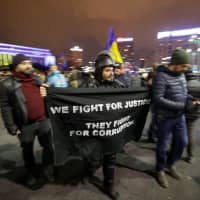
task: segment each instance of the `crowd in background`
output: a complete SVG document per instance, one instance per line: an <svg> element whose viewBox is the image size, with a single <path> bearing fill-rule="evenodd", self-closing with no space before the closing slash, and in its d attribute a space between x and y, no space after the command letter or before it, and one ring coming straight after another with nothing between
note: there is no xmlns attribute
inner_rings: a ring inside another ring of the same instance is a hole
<svg viewBox="0 0 200 200"><path fill-rule="evenodd" d="M34 163L33 152L33 148L34 132L30 130L30 125L42 135L38 135L41 144L44 148L48 155L44 151L45 174L49 181L53 181L52 174L52 167L53 163L52 156L52 150L50 147L48 123L45 121L46 117L43 111L44 107L36 85L46 83L49 87L66 88L96 88L100 87L107 88L129 88L146 87L149 91L152 102L150 110L151 122L148 133L148 142L157 143L156 154L156 164L157 180L162 187L167 188L168 182L166 177L165 170L168 169L170 174L177 179L181 179L181 175L174 165L181 157L184 149L187 147L187 156L186 161L192 163L194 159L194 149L195 143L193 135L194 122L198 119L199 115L200 83L198 74L193 73L190 65L188 56L185 51L178 49L173 52L169 65L153 65L151 72L146 72L132 71L120 63L115 63L110 55L104 52L97 56L94 67L81 67L83 68L71 67L71 71L63 71L56 65L49 66L48 70L44 71L36 65L33 64L34 70L33 75L35 76L30 75L32 64L27 62L28 58L24 55L16 56L14 65L11 66L12 72L6 72L6 77L14 75L16 87L20 87L24 95L28 100L27 106L29 120L24 122L24 118L15 122L14 117L23 118L16 113L12 113L11 109L16 110L15 105L20 106L22 105L9 102L9 94L7 90L12 93L12 89L8 80L3 77L0 94L2 114L7 130L13 135L19 135L24 132L31 132L31 137L21 137L20 140L22 145L25 164L30 165ZM104 187L106 193L113 199L117 199L118 195L114 188L114 179L116 152L103 152L103 159ZM29 89L32 90L31 96L36 92L35 98L38 99L39 105L32 102ZM38 106L42 110L39 114L34 112L33 106ZM89 172L92 176L95 171L95 166L91 163L91 167ZM28 69L23 68L22 64L28 65ZM40 84L36 81L34 77L39 78ZM172 142L169 149L167 149L170 143L170 138ZM25 111L24 115L28 114ZM19 86L19 79L21 85Z"/></svg>

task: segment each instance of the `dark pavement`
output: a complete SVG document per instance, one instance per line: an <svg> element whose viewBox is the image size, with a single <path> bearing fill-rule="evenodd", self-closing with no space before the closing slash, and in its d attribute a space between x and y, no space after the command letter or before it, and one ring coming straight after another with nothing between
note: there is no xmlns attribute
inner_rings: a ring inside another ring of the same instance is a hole
<svg viewBox="0 0 200 200"><path fill-rule="evenodd" d="M135 169L134 170L121 167L117 167L117 173L116 182L117 188L120 194L120 199L125 200L179 200L177 199L186 200L200 200L200 131L198 128L200 124L200 120L196 123L195 136L196 145L195 154L195 161L193 164L189 164L182 160L177 163L177 168L183 173L183 180L178 181L168 176L170 187L166 189L161 188L154 177L154 172L153 172L155 160L154 152L155 146L154 144L149 144L144 142L145 136L141 142L127 144L125 149L127 153L132 159L130 162ZM65 185L59 184L46 184L37 190L32 190L17 182L16 179L23 174L23 164L21 156L21 150L16 137L8 135L0 118L0 196L0 200L97 200L110 199L105 195L95 186L87 182L80 182L76 184L69 184ZM36 152L38 156L38 162L40 162L40 147L36 141ZM102 172L100 168L95 175L100 178L98 179L102 180ZM184 159L185 152L183 156Z"/></svg>

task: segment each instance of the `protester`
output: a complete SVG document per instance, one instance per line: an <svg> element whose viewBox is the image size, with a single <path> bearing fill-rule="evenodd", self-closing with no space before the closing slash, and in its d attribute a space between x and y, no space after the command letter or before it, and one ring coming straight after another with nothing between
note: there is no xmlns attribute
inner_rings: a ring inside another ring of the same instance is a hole
<svg viewBox="0 0 200 200"><path fill-rule="evenodd" d="M186 160L188 163L192 163L194 159L194 143L195 145L194 138L194 126L197 119L199 118L200 114L200 106L197 107L187 112L186 111L186 116L187 128L188 138L187 155ZM186 73L187 86L189 95L192 95L197 104L199 104L200 94L200 81L199 81L197 76L193 73L192 74L192 70L191 70Z"/></svg>
<svg viewBox="0 0 200 200"><path fill-rule="evenodd" d="M81 71L77 69L74 67L72 67L72 69L69 74L69 87L75 88L79 88L81 84Z"/></svg>
<svg viewBox="0 0 200 200"><path fill-rule="evenodd" d="M114 63L110 55L106 52L101 52L101 53L97 55L97 57L95 61L95 70L94 74L95 78L95 82L93 86L91 87L104 88L120 88L125 87L122 83L114 78ZM109 150L108 151L109 147L114 146L114 141L110 140L109 141L105 138L97 137L100 142L103 148L103 166L104 182L103 184L104 192L113 199L118 199L119 195L120 194L116 191L114 181L115 173L116 151L117 150Z"/></svg>
<svg viewBox="0 0 200 200"><path fill-rule="evenodd" d="M114 71L115 75L115 79L119 80L120 82L124 84L124 86L128 88L129 87L131 86L131 78L129 72L125 72L124 67L122 63L115 63L115 69Z"/></svg>
<svg viewBox="0 0 200 200"><path fill-rule="evenodd" d="M170 64L167 66L160 66L157 71L157 74L153 83L153 93L154 115L157 127L157 132L158 140L156 152L156 163L157 179L161 186L167 188L168 186L168 182L165 173L165 168L167 167L170 175L177 179L181 179L181 175L178 171L175 166L176 161L180 159L183 151L188 142L187 137L187 132L185 116L185 110L191 109L196 104L193 100L188 97L185 77L183 73L187 71L189 66L189 59L187 54L184 50L180 49L176 49L172 55ZM167 154L167 148L169 144L171 134L172 136L172 144L170 149Z"/></svg>
<svg viewBox="0 0 200 200"><path fill-rule="evenodd" d="M55 65L53 65L49 67L49 73L47 77L47 83L49 86L56 87L60 87L64 88L68 87L68 83L67 80L63 74L59 71L57 66Z"/></svg>
<svg viewBox="0 0 200 200"><path fill-rule="evenodd" d="M115 188L114 182L115 172L115 166L117 150L115 149L119 149L124 144L116 144L116 142L111 139L103 138L99 137L97 138L93 138L88 140L89 142L89 146L94 146L89 149L93 149L93 153L85 153L88 155L83 156L86 160L88 162L87 167L88 175L92 178L102 158L103 168L104 179L103 186L103 190L110 198L114 199L118 199L119 195ZM101 52L97 57L95 61L95 70L94 75L95 79L86 87L99 88L121 88L126 87L122 83L114 78L114 62L108 52ZM84 141L81 141L77 139L74 143L75 148L84 151L83 149L88 150L88 143ZM103 154L103 159L101 155L101 154Z"/></svg>
<svg viewBox="0 0 200 200"><path fill-rule="evenodd" d="M153 109L153 103L152 101L149 113L150 123L149 128L147 133L148 139L147 137L147 142L154 143L156 142L157 138L156 132L156 128L157 128L155 123L153 111L154 107ZM153 81L157 73L158 64L155 64L152 66L153 70L154 71L149 72L147 79L147 85L149 89L150 98L152 98L152 87Z"/></svg>
<svg viewBox="0 0 200 200"><path fill-rule="evenodd" d="M95 70L94 74L96 82L95 85L96 87L111 88L118 88L123 87L124 89L125 85L123 83L116 79L115 80L114 74L115 64L110 55L104 51L99 54L98 55L95 61Z"/></svg>
<svg viewBox="0 0 200 200"><path fill-rule="evenodd" d="M33 63L34 73L34 75L38 76L42 81L44 84L46 80L46 75L45 66L44 66L39 63Z"/></svg>
<svg viewBox="0 0 200 200"><path fill-rule="evenodd" d="M74 146L77 150L82 152L81 154L87 163L87 168L88 176L92 179L96 170L99 166L102 159L103 167L104 180L103 185L103 190L110 198L114 199L118 199L119 195L116 191L114 186L115 169L116 155L117 151L116 150L115 145L120 146L120 144L116 144L116 142L111 139L103 138L99 137L93 138L87 138L87 141L76 138L76 141L74 141ZM95 65L94 80L86 83L88 84L82 84L82 87L101 88L119 88L126 87L122 83L114 78L114 62L111 57L107 52L101 52L97 57L95 61ZM89 153L85 152L90 148ZM92 153L91 151L92 148Z"/></svg>
<svg viewBox="0 0 200 200"><path fill-rule="evenodd" d="M39 142L43 149L42 157L43 167L43 173L46 179L52 182L54 181L53 170L54 159L51 136L51 130L50 123L45 114L45 107L42 95L45 96L45 90L41 86L41 82L38 77L33 75L33 69L31 61L28 57L22 54L17 54L13 59L13 63L11 66L12 76L1 82L0 87L0 104L2 116L5 126L10 134L18 137L21 144L24 163L24 165L28 173L26 184L33 187L37 183L39 175L37 173L37 169L33 151L34 139L37 134Z"/></svg>

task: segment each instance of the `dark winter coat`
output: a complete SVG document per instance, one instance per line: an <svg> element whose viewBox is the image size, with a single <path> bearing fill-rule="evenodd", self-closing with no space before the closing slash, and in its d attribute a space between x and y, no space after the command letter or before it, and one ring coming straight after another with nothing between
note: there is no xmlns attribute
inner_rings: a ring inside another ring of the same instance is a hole
<svg viewBox="0 0 200 200"><path fill-rule="evenodd" d="M0 83L0 105L2 117L5 124L5 126L10 134L14 134L17 129L21 127L28 122L28 116L27 109L25 103L26 101L24 96L21 90L21 85L20 80L13 76L10 76L10 77L6 79ZM42 82L37 76L33 79L35 80L35 84L39 87L42 83Z"/></svg>
<svg viewBox="0 0 200 200"><path fill-rule="evenodd" d="M186 105L188 98L188 94L186 81L185 76L183 73L179 74L171 71L165 66L159 66L157 74L153 82L153 95L154 113L158 115L163 118L174 118L184 114Z"/></svg>
<svg viewBox="0 0 200 200"><path fill-rule="evenodd" d="M192 96L197 100L199 100L200 98L200 82L196 76L194 74L190 73L191 74L186 74L187 83L188 93ZM200 107L199 105L195 107L190 111L186 112L186 118L190 120L194 120L198 118L200 115Z"/></svg>

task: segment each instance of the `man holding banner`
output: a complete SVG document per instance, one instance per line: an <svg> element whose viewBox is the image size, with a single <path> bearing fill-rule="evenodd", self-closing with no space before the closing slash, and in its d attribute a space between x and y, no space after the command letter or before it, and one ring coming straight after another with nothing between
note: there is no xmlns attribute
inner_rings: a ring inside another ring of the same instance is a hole
<svg viewBox="0 0 200 200"><path fill-rule="evenodd" d="M3 81L0 85L0 105L2 117L9 134L13 135L18 137L22 148L22 153L24 162L24 166L27 172L27 176L25 182L28 186L33 187L37 186L40 177L38 172L34 154L34 144L36 135L40 144L43 149L42 158L43 169L43 173L46 179L51 182L54 182L54 155L52 143L51 126L49 120L46 116L44 100L43 98L44 94L42 90L42 83L40 79L33 74L34 69L33 68L31 60L25 55L21 54L17 54L13 59L13 63L11 67L12 75Z"/></svg>
<svg viewBox="0 0 200 200"><path fill-rule="evenodd" d="M109 54L105 52L101 52L97 57L95 61L95 68L96 66L95 73L96 87L115 88L121 88L125 86L120 82L114 79L114 63L112 58ZM119 195L117 191L115 190L114 185L115 167L116 157L116 153L117 153L114 149L113 151L107 150L106 146L115 146L115 144L111 142L113 141L106 138L102 139L100 139L101 143L105 146L105 149L103 149L103 164L104 184L104 189L105 193L113 199L117 199Z"/></svg>
<svg viewBox="0 0 200 200"><path fill-rule="evenodd" d="M99 161L103 161L103 172L104 176L103 191L112 199L117 199L119 195L114 188L115 167L116 163L116 155L122 148L124 144L132 140L138 141L141 137L141 135L149 108L150 101L147 88L140 88L128 89L120 82L114 79L114 64L113 60L108 52L102 52L96 56L95 65L96 69L94 74L95 80L92 84L83 86L85 88L78 88L75 90L70 88L64 89L60 88L49 88L46 100L48 112L52 124L55 154L55 164L59 169L59 174L66 180L71 177L75 178L80 171L87 171L88 176L93 178L94 173L99 166ZM72 162L79 162L79 164L73 164L73 168L68 168Z"/></svg>

